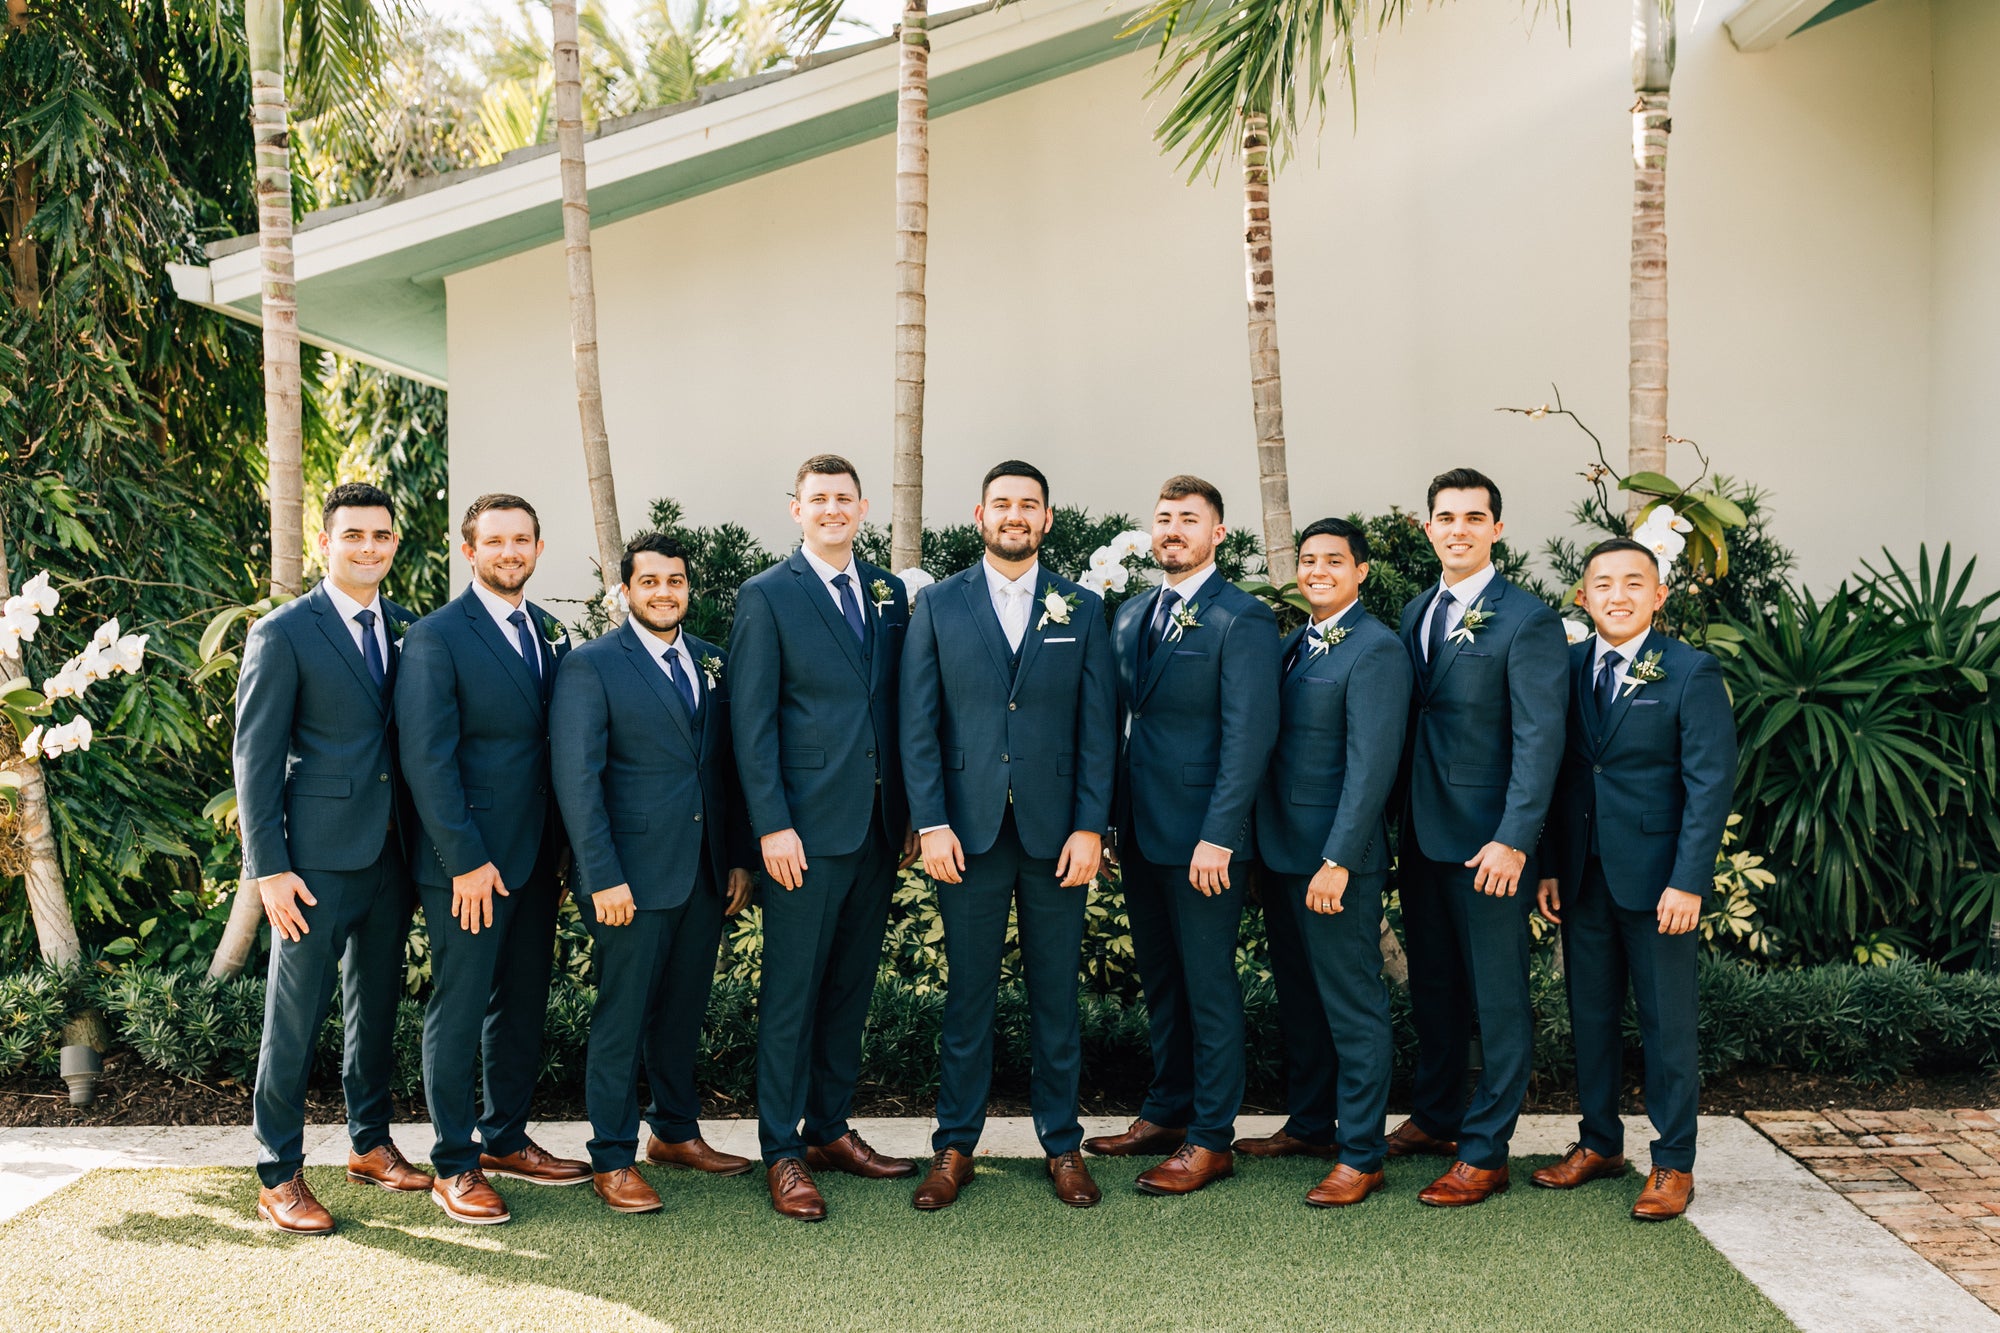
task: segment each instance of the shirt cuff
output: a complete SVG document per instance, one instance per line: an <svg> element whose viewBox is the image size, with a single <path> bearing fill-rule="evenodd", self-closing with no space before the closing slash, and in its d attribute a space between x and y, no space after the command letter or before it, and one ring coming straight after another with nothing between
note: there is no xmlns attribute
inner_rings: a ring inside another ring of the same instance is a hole
<svg viewBox="0 0 2000 1333"><path fill-rule="evenodd" d="M949 824L942 824L921 828L917 830L920 835L942 830L947 830L950 828Z"/></svg>

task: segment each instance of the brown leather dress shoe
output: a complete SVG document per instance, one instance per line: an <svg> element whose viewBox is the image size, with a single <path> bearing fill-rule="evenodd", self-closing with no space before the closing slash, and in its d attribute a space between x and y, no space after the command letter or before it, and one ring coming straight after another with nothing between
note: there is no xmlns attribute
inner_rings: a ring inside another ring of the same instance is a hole
<svg viewBox="0 0 2000 1333"><path fill-rule="evenodd" d="M1126 1130L1116 1135L1086 1138L1082 1145L1084 1150L1095 1155L1111 1156L1162 1155L1172 1153L1185 1142L1186 1131L1155 1125L1145 1120L1135 1118Z"/></svg>
<svg viewBox="0 0 2000 1333"><path fill-rule="evenodd" d="M1101 1200L1101 1191L1090 1174L1080 1152L1072 1151L1047 1159L1047 1169L1055 1194L1059 1201L1069 1206L1081 1208L1093 1206Z"/></svg>
<svg viewBox="0 0 2000 1333"><path fill-rule="evenodd" d="M918 1210L932 1211L944 1208L955 1202L961 1189L973 1179L973 1164L971 1158L955 1148L947 1148L936 1153L926 1176L913 1195L913 1204Z"/></svg>
<svg viewBox="0 0 2000 1333"><path fill-rule="evenodd" d="M1418 1194L1419 1201L1430 1206L1443 1207L1457 1207L1475 1205L1498 1193L1506 1192L1510 1185L1509 1169L1505 1166L1495 1169L1479 1169L1461 1160L1455 1162L1447 1172Z"/></svg>
<svg viewBox="0 0 2000 1333"><path fill-rule="evenodd" d="M1184 1144L1165 1161L1141 1174L1134 1183L1141 1192L1157 1195L1182 1195L1194 1192L1217 1180L1233 1175L1233 1153L1210 1150L1196 1145Z"/></svg>
<svg viewBox="0 0 2000 1333"><path fill-rule="evenodd" d="M886 1156L876 1152L853 1130L830 1144L807 1147L804 1164L811 1170L833 1169L868 1179L886 1179L910 1177L916 1175L916 1164L913 1160Z"/></svg>
<svg viewBox="0 0 2000 1333"><path fill-rule="evenodd" d="M1235 1151L1256 1158L1278 1158L1290 1156L1307 1156L1331 1160L1336 1154L1336 1149L1330 1145L1314 1144L1292 1136L1281 1129L1267 1136L1238 1138L1232 1146Z"/></svg>
<svg viewBox="0 0 2000 1333"><path fill-rule="evenodd" d="M491 1175L547 1186L565 1186L581 1184L594 1178L589 1162L559 1158L530 1141L516 1152L503 1157L481 1154L480 1168Z"/></svg>
<svg viewBox="0 0 2000 1333"><path fill-rule="evenodd" d="M648 1143L647 1160L657 1165L678 1167L721 1176L735 1176L748 1172L755 1164L749 1159L715 1150L698 1135L692 1139L675 1143L667 1143L655 1138Z"/></svg>
<svg viewBox="0 0 2000 1333"><path fill-rule="evenodd" d="M1413 1119L1406 1119L1385 1138L1385 1155L1391 1159L1419 1155L1433 1155L1445 1157L1456 1157L1457 1141L1434 1137L1416 1125Z"/></svg>
<svg viewBox="0 0 2000 1333"><path fill-rule="evenodd" d="M1694 1180L1691 1172L1656 1167L1649 1178L1648 1183L1635 1203L1631 1215L1636 1221L1666 1221L1680 1216L1686 1211L1694 1192Z"/></svg>
<svg viewBox="0 0 2000 1333"><path fill-rule="evenodd" d="M350 1153L347 1166L347 1176L351 1181L373 1184L385 1189L400 1192L417 1192L431 1189L433 1177L414 1168L393 1143L381 1146L365 1154Z"/></svg>
<svg viewBox="0 0 2000 1333"><path fill-rule="evenodd" d="M489 1183L478 1167L456 1175L437 1179L431 1189L432 1198L453 1220L472 1225L489 1225L509 1222L511 1215L501 1195Z"/></svg>
<svg viewBox="0 0 2000 1333"><path fill-rule="evenodd" d="M289 1180L276 1187L260 1187L256 1214L281 1232L300 1235L326 1235L335 1232L335 1222L331 1215L314 1197L300 1171Z"/></svg>
<svg viewBox="0 0 2000 1333"><path fill-rule="evenodd" d="M1553 1189L1571 1189L1600 1178L1622 1174L1628 1169L1626 1158L1621 1154L1605 1156L1573 1143L1559 1162L1536 1170L1531 1175L1531 1183L1539 1187Z"/></svg>
<svg viewBox="0 0 2000 1333"><path fill-rule="evenodd" d="M660 1211L663 1205L660 1197L634 1167L624 1167L607 1173L595 1173L591 1176L594 1192L613 1210L621 1213L640 1214Z"/></svg>
<svg viewBox="0 0 2000 1333"><path fill-rule="evenodd" d="M1305 1200L1311 1206L1325 1208L1345 1207L1362 1202L1371 1194L1386 1187L1385 1173L1380 1170L1365 1173L1343 1162L1336 1166L1325 1178L1306 1193Z"/></svg>
<svg viewBox="0 0 2000 1333"><path fill-rule="evenodd" d="M812 1222L823 1220L827 1214L826 1204L804 1163L799 1158L787 1157L774 1162L767 1171L767 1181L774 1209L781 1215L793 1219Z"/></svg>

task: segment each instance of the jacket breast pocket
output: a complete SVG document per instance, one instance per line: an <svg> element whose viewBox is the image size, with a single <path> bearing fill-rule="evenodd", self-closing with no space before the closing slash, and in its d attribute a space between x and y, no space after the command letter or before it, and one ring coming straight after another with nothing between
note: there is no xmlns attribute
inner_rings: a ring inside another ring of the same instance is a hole
<svg viewBox="0 0 2000 1333"><path fill-rule="evenodd" d="M1682 812L1674 809L1656 809L1642 812L1640 822L1641 831L1645 833L1678 833L1682 820Z"/></svg>
<svg viewBox="0 0 2000 1333"><path fill-rule="evenodd" d="M1631 707L1635 708L1646 707L1658 707L1663 701L1656 698L1647 699L1643 698L1631 700Z"/></svg>
<svg viewBox="0 0 2000 1333"><path fill-rule="evenodd" d="M291 780L290 789L292 795L299 796L340 799L349 798L353 792L351 778L340 775L295 774Z"/></svg>
<svg viewBox="0 0 2000 1333"><path fill-rule="evenodd" d="M1172 656L1179 657L1204 658L1209 656L1208 651L1195 649L1175 649Z"/></svg>
<svg viewBox="0 0 2000 1333"><path fill-rule="evenodd" d="M1293 804L1310 806L1331 807L1338 805L1339 789L1332 786L1294 782L1290 788L1290 799Z"/></svg>
<svg viewBox="0 0 2000 1333"><path fill-rule="evenodd" d="M1501 766L1451 763L1447 771L1447 781L1453 786L1487 787L1500 787L1506 785L1509 770Z"/></svg>
<svg viewBox="0 0 2000 1333"><path fill-rule="evenodd" d="M823 768L825 764L825 753L823 749L814 747L780 747L780 767L795 768Z"/></svg>
<svg viewBox="0 0 2000 1333"><path fill-rule="evenodd" d="M465 787L464 791L467 807L471 809L491 809L493 804L493 789L481 787Z"/></svg>
<svg viewBox="0 0 2000 1333"><path fill-rule="evenodd" d="M1461 649L1458 655L1459 659L1470 659L1474 661L1490 661L1494 655L1489 651L1466 649Z"/></svg>
<svg viewBox="0 0 2000 1333"><path fill-rule="evenodd" d="M1185 764L1183 768L1183 786L1210 787L1215 785L1219 768L1218 764Z"/></svg>
<svg viewBox="0 0 2000 1333"><path fill-rule="evenodd" d="M1345 683L1343 679L1318 677L1307 675L1301 678L1303 683L1310 686L1327 687L1339 687Z"/></svg>
<svg viewBox="0 0 2000 1333"><path fill-rule="evenodd" d="M964 752L962 748L944 748L941 753L943 767L952 770L962 770L965 766Z"/></svg>

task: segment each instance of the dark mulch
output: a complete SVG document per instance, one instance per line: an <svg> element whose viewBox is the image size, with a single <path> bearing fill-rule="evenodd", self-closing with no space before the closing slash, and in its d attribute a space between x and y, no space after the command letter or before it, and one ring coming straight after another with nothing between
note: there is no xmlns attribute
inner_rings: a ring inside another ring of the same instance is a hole
<svg viewBox="0 0 2000 1333"><path fill-rule="evenodd" d="M250 1123L249 1090L234 1084L204 1085L144 1067L126 1052L108 1054L94 1106L72 1109L60 1079L29 1075L0 1080L0 1126L224 1125ZM1832 1076L1765 1069L1736 1072L1710 1080L1703 1088L1702 1109L1707 1113L1732 1114L1755 1109L1811 1109L1829 1106L1868 1110L2000 1106L2000 1079L1976 1072L1917 1077L1873 1086ZM930 1096L901 1096L888 1089L864 1087L857 1098L858 1116L930 1115L934 1107ZM1082 1111L1094 1115L1126 1115L1142 1099L1143 1087L1085 1089ZM339 1122L345 1117L338 1084L326 1084L310 1091L306 1117L313 1122ZM1572 1113L1576 1106L1569 1088L1537 1085L1525 1108L1532 1113ZM585 1118L580 1092L567 1092L538 1100L536 1117L574 1121ZM993 1115L1026 1115L1029 1110L1022 1089L998 1089L990 1107ZM754 1106L709 1097L703 1113L713 1119L754 1115ZM1279 1113L1284 1107L1267 1097L1252 1097L1245 1102L1245 1114ZM398 1120L424 1120L424 1103L420 1100L398 1102ZM1628 1110L1644 1106L1635 1083L1628 1092ZM1391 1105L1407 1105L1406 1089L1398 1088Z"/></svg>

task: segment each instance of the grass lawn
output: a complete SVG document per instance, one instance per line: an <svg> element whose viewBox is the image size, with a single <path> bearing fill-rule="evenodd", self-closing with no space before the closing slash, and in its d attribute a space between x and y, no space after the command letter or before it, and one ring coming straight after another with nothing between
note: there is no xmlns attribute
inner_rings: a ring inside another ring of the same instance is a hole
<svg viewBox="0 0 2000 1333"><path fill-rule="evenodd" d="M1094 1210L1071 1211L1052 1200L1039 1161L985 1161L955 1207L930 1215L910 1208L910 1183L822 1178L832 1217L816 1226L784 1221L770 1211L760 1175L721 1180L648 1169L668 1208L646 1218L611 1215L587 1188L544 1189L502 1181L516 1220L482 1229L449 1223L428 1199L348 1184L339 1168L313 1168L310 1182L342 1224L332 1239L281 1237L253 1220L254 1177L247 1169L97 1171L0 1227L0 1328L226 1330L279 1327L339 1330L815 1330L1321 1329L1466 1330L1780 1330L1792 1325L1684 1221L1648 1226L1625 1218L1642 1182L1636 1176L1559 1195L1526 1187L1527 1170L1547 1159L1516 1159L1517 1188L1473 1210L1431 1210L1415 1202L1433 1163L1390 1163L1389 1190L1355 1209L1321 1213L1299 1200L1323 1164L1293 1160L1245 1165L1237 1177L1187 1199L1150 1199L1131 1190L1141 1163L1093 1161L1106 1201Z"/></svg>

